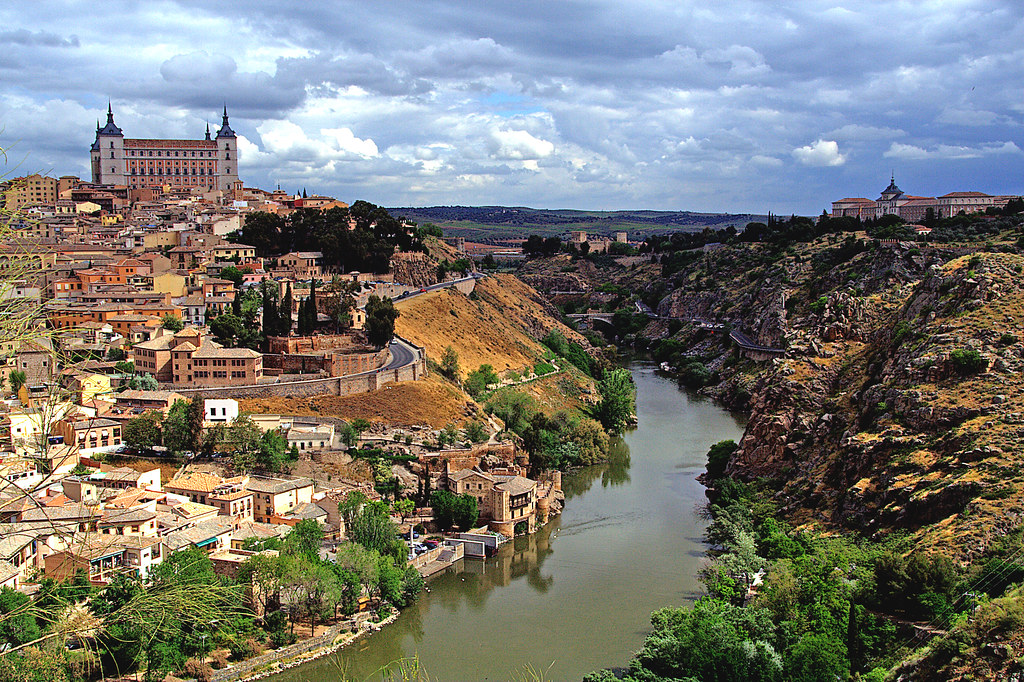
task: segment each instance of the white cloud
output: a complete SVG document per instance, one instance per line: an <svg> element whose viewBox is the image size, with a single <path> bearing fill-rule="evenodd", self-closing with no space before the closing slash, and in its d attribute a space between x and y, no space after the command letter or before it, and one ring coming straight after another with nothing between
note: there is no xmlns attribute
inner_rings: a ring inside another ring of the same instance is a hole
<svg viewBox="0 0 1024 682"><path fill-rule="evenodd" d="M771 167L779 167L783 165L783 161L775 157L762 155L755 155L750 158L750 162L760 166Z"/></svg>
<svg viewBox="0 0 1024 682"><path fill-rule="evenodd" d="M846 156L840 153L837 141L820 139L811 144L794 149L792 154L801 164L814 167L831 167L843 165L846 161Z"/></svg>
<svg viewBox="0 0 1024 682"><path fill-rule="evenodd" d="M909 160L926 159L929 155L928 151L923 148L918 146L893 142L883 156L887 158L893 158Z"/></svg>
<svg viewBox="0 0 1024 682"><path fill-rule="evenodd" d="M552 142L535 137L525 130L496 130L491 132L491 153L494 158L510 160L536 160L548 156L554 152L555 147Z"/></svg>
<svg viewBox="0 0 1024 682"><path fill-rule="evenodd" d="M332 148L344 154L350 154L364 158L371 158L378 155L378 148L372 139L361 139L356 137L349 128L334 128L330 129L321 129L321 134L330 139L333 143Z"/></svg>
<svg viewBox="0 0 1024 682"><path fill-rule="evenodd" d="M984 143L978 146L940 144L931 149L926 149L920 146L897 143L893 143L883 156L887 158L894 158L906 160L939 159L952 160L980 158L990 156L1021 154L1021 149L1012 141Z"/></svg>

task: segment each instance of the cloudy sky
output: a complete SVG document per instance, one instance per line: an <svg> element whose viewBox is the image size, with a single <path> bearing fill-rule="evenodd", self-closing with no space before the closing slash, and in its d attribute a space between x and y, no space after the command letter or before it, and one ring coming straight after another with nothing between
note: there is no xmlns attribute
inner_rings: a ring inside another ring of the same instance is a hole
<svg viewBox="0 0 1024 682"><path fill-rule="evenodd" d="M1018 0L786 0L585 0L318 2L157 1L4 2L0 10L0 142L10 148L8 170L88 175L88 147L109 99L127 137L199 138L226 102L239 139L242 179L250 185L316 192L388 205L521 205L552 208L687 210L816 214L841 196L877 197L893 170L904 192L932 196L955 190L1024 193L1024 5Z"/></svg>

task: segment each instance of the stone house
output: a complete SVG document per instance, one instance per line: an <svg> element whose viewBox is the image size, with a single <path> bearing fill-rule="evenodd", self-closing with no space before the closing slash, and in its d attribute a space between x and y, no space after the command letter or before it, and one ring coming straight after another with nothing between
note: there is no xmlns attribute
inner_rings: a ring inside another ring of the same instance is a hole
<svg viewBox="0 0 1024 682"><path fill-rule="evenodd" d="M274 478L252 476L246 485L246 489L254 494L254 517L257 522L270 523L273 517L283 515L302 503L311 503L314 486L311 480L303 478Z"/></svg>
<svg viewBox="0 0 1024 682"><path fill-rule="evenodd" d="M531 533L535 530L537 521L538 483L531 479L518 475L494 475L475 468L462 470L448 476L448 490L456 495L469 494L477 499L480 516L480 521L487 521L491 530L512 537L515 533L515 528L518 524L527 523L526 530Z"/></svg>

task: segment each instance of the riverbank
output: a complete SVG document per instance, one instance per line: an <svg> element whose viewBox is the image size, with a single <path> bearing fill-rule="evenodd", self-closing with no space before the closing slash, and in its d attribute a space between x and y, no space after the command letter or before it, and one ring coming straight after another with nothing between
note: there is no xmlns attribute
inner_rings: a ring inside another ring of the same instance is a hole
<svg viewBox="0 0 1024 682"><path fill-rule="evenodd" d="M333 626L323 633L289 646L251 658L214 672L209 682L247 682L264 678L329 655L350 645L366 635L378 631L396 620L400 614L397 610L393 610L386 618L375 623L368 619L360 623L355 623L356 630L351 630L353 624L344 623Z"/></svg>
<svg viewBox="0 0 1024 682"><path fill-rule="evenodd" d="M674 381L655 375L656 365L634 362L630 368L637 383L638 428L613 441L607 462L566 473L562 478L567 507L535 534L511 539L488 560L466 562L462 573L442 573L430 579L429 590L387 627L330 657L275 674L273 682L325 682L339 679L339 665L352 680L379 679L379 669L396 661L414 658L430 677L471 681L521 678L527 666L544 671L547 679L579 679L592 670L624 665L641 645L650 627L650 613L665 604L692 603L701 588L696 577L706 547L702 538L705 523L693 510L707 500L696 476L703 471L707 447L720 440L740 437L743 417L729 413L708 400L680 389Z"/></svg>

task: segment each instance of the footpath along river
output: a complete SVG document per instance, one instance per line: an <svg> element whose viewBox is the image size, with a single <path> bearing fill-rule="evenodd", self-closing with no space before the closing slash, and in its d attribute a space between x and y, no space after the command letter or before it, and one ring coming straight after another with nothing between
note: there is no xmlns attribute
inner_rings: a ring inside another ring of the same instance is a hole
<svg viewBox="0 0 1024 682"><path fill-rule="evenodd" d="M579 680L590 670L624 666L649 632L651 611L693 600L700 586L695 577L705 549L701 538L705 523L694 512L705 500L703 487L694 479L702 472L708 447L721 439L740 439L743 419L678 387L675 381L656 374L654 364L639 362L629 365L637 386L638 426L616 443L610 462L578 471L564 477L566 504L563 514L534 535L509 541L495 557L484 562L467 560L461 572L442 575L428 581L429 590L392 624L334 654L273 676L274 682L381 680L380 668L400 659L415 657L431 681L519 680L527 666L544 673L544 680Z"/></svg>

